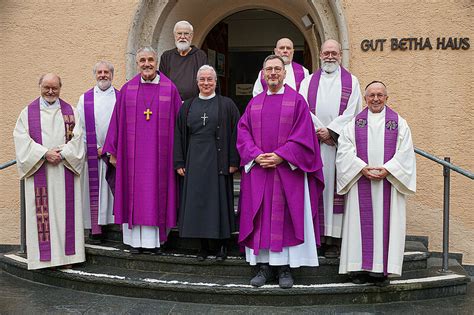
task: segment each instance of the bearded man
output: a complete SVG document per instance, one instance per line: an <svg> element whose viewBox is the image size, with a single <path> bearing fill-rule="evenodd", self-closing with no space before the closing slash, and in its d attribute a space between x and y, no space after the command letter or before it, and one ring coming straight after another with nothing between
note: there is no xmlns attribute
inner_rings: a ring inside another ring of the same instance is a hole
<svg viewBox="0 0 474 315"><path fill-rule="evenodd" d="M86 145L87 162L85 165L82 178L83 198L84 228L92 230L89 236L89 241L93 243L100 243L102 232L101 225L114 224L113 207L113 196L112 191L106 180L107 166L108 159L107 155L103 155L102 151L110 121L115 104L118 92L112 85L114 73L114 66L110 63L106 61L98 61L93 68L93 73L97 83L95 86L80 96L77 106L78 112L81 118L84 141Z"/></svg>
<svg viewBox="0 0 474 315"><path fill-rule="evenodd" d="M361 111L361 105L362 101L359 82L356 77L340 66L342 56L341 45L336 41L331 39L324 42L320 51L321 68L301 82L300 93L306 100L309 105L315 130L321 146L321 155L323 162L323 167L325 186L322 199L319 201L320 227L322 245L319 254L331 258L339 257L344 205L344 198L336 193L335 186L336 171L335 162L338 136L346 124L357 114Z"/></svg>
<svg viewBox="0 0 474 315"><path fill-rule="evenodd" d="M317 138L314 133L310 115L303 97L283 82L286 74L283 58L271 54L264 60L263 69L268 90L254 97L249 103L238 125L237 148L241 158L242 171L240 208L240 226L239 241L245 248L247 262L259 266L258 274L249 282L252 286L261 287L274 277L273 265L278 267L278 280L280 288L291 288L294 282L290 268L298 268L302 266L318 266L318 257L316 247L318 242L317 201L322 190L322 166Z"/></svg>
<svg viewBox="0 0 474 315"><path fill-rule="evenodd" d="M285 68L286 76L284 82L286 84L295 90L299 92L300 85L304 78L308 76L309 72L306 68L299 64L293 61L294 50L294 46L292 41L288 38L282 38L278 40L274 49L274 54L281 57L285 64ZM267 85L264 76L264 72L260 70L259 76L256 80L253 91L253 95L254 97L262 92L267 89Z"/></svg>
<svg viewBox="0 0 474 315"><path fill-rule="evenodd" d="M180 21L175 24L173 32L174 34L176 48L165 51L161 56L159 64L159 71L170 79L176 86L182 100L190 99L199 95L199 90L196 84L195 79L198 71L201 66L207 64L207 56L205 52L192 45L191 45L193 37L193 26L187 21Z"/></svg>

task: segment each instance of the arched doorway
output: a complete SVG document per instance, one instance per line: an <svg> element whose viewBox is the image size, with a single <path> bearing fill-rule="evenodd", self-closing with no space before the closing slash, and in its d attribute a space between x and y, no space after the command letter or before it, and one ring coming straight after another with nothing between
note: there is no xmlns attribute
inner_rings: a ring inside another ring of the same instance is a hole
<svg viewBox="0 0 474 315"><path fill-rule="evenodd" d="M347 26L342 6L342 2L330 0L261 0L257 2L253 0L191 0L187 1L167 0L154 1L140 0L135 11L128 37L125 55L126 61L126 76L128 80L136 74L135 53L138 48L147 45L155 46L160 56L163 51L174 47L174 41L172 31L174 24L180 20L188 20L194 27L194 43L200 47L212 28L222 20L236 13L248 10L267 10L283 16L299 29L306 41L311 52L313 68L309 70L314 71L318 61L318 54L321 41L331 38L338 40L342 44L343 54L343 63L344 67L349 67L349 42ZM303 21L304 16L309 17L314 23L308 27ZM273 33L273 29L268 31Z"/></svg>
<svg viewBox="0 0 474 315"><path fill-rule="evenodd" d="M263 61L265 57L272 53L277 40L283 37L289 37L294 43L294 60L312 70L312 63L311 52L305 38L298 28L287 18L277 13L262 9L249 9L232 14L220 21L209 31L200 47L208 54L209 63L217 69L221 93L232 98L242 113L252 96L253 85L257 77Z"/></svg>

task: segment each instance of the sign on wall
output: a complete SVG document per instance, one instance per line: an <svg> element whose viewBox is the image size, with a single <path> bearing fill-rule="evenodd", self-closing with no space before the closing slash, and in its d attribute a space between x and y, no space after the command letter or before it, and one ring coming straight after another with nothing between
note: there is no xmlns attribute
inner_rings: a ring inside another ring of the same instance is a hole
<svg viewBox="0 0 474 315"><path fill-rule="evenodd" d="M393 38L389 39L385 38L379 39L364 39L361 43L361 48L363 52L372 51L384 51L384 47L393 50L398 50L403 51L410 50L423 50L427 49L430 50L434 49L439 50L466 50L470 48L469 37L439 37L435 40L428 37L409 37L407 38Z"/></svg>

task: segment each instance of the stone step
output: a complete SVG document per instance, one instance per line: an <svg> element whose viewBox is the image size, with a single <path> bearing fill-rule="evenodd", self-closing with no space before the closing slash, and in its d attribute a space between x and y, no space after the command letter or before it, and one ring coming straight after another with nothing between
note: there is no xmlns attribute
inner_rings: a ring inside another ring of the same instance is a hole
<svg viewBox="0 0 474 315"><path fill-rule="evenodd" d="M173 301L215 304L242 305L268 305L279 306L366 303L377 303L423 299L465 294L469 278L462 268L453 260L450 274L438 273L439 267L433 266L415 274L407 271L401 278L393 279L388 287L380 288L370 284L360 285L344 282L341 278L330 281L320 281L323 279L303 279L295 274L295 286L288 290L281 289L273 282L260 288L253 288L248 283L249 277L222 275L218 276L198 275L157 271L148 271L114 267L94 264L86 264L72 269L58 270L47 269L30 271L26 270L26 259L14 254L1 254L0 265L6 272L29 280L57 286L92 292L132 297L149 298Z"/></svg>
<svg viewBox="0 0 474 315"><path fill-rule="evenodd" d="M127 246L119 243L109 242L100 246L94 245L86 244L87 263L89 264L122 268L134 270L140 270L193 275L218 276L222 275L233 276L242 276L249 277L253 272L253 268L251 268L242 255L231 255L223 262L216 261L214 255L202 262L197 261L196 252L186 251L166 251L161 255L137 254L130 254ZM420 242L407 242L403 270L406 272L426 269L429 254ZM319 257L319 268L306 267L298 268L295 272L295 276L308 277L337 277L338 273L339 259Z"/></svg>

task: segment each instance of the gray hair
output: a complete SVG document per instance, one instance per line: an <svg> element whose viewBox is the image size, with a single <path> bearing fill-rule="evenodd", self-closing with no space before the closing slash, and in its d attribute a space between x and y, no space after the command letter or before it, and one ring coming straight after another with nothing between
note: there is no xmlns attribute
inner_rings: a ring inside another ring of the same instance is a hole
<svg viewBox="0 0 474 315"><path fill-rule="evenodd" d="M173 29L173 33L175 33L177 28L180 26L186 27L190 29L192 34L193 32L193 27L188 21L182 20L183 21L178 21L175 25Z"/></svg>
<svg viewBox="0 0 474 315"><path fill-rule="evenodd" d="M93 74L95 77L97 70L97 68L101 65L106 65L110 72L111 72L113 78L114 72L114 65L107 61L101 60L102 61L98 61L93 67Z"/></svg>
<svg viewBox="0 0 474 315"><path fill-rule="evenodd" d="M57 74L48 73L46 74L44 74L40 76L38 84L41 88L42 84L42 83L45 76L48 75L52 74L52 75L56 76L59 82L59 86L62 87L62 82L60 76L56 75Z"/></svg>
<svg viewBox="0 0 474 315"><path fill-rule="evenodd" d="M200 67L197 73L196 78L197 82L199 79L199 77L201 72L209 70L209 71L213 72L214 79L217 81L217 75L215 70L212 66L208 65L204 65Z"/></svg>
<svg viewBox="0 0 474 315"><path fill-rule="evenodd" d="M155 57L156 59L157 57L157 52L150 46L146 46L139 48L136 53L136 58L138 58L138 55L143 52L148 52L152 53Z"/></svg>
<svg viewBox="0 0 474 315"><path fill-rule="evenodd" d="M326 43L330 42L334 42L338 44L339 51L343 52L342 51L342 45L336 40L332 39L328 39L322 43L320 50L321 52L323 49L323 47Z"/></svg>
<svg viewBox="0 0 474 315"><path fill-rule="evenodd" d="M264 61L263 64L262 68L265 68L265 65L267 61L275 59L279 59L281 62L284 68L285 64L285 63L282 57L281 57L277 55L273 54L268 56L267 56Z"/></svg>

